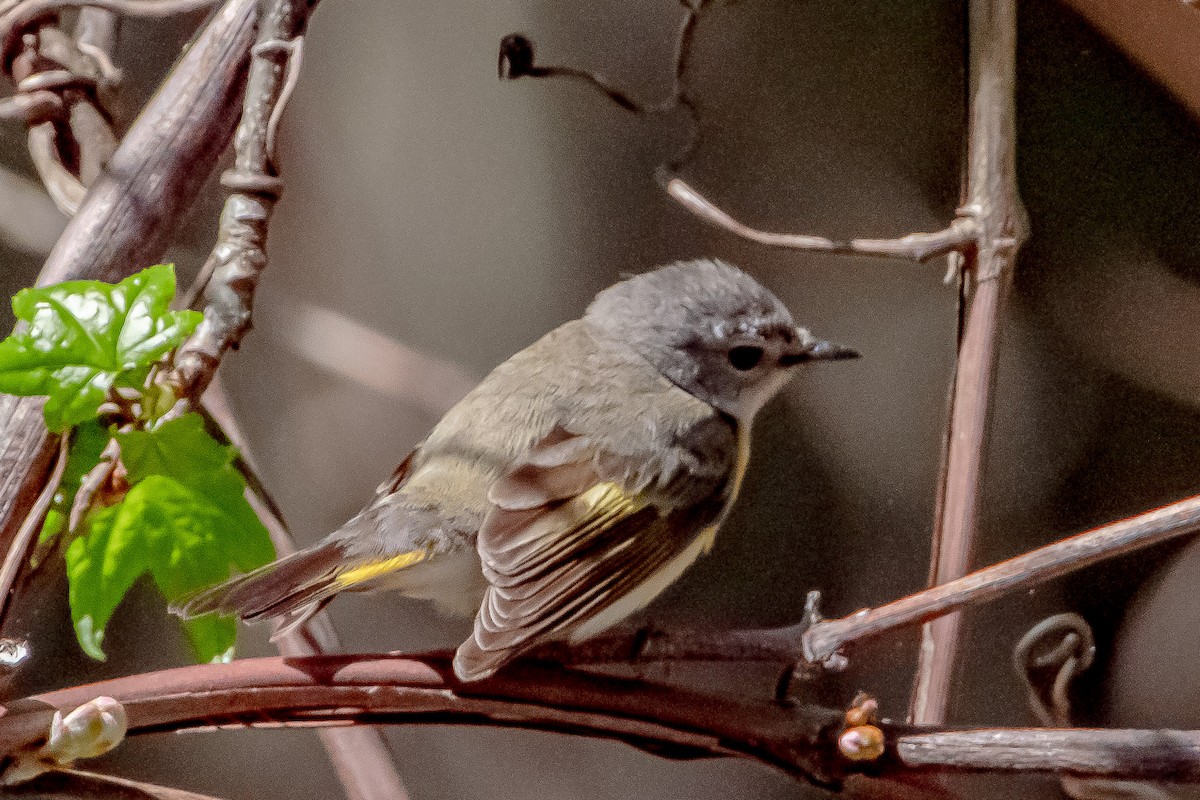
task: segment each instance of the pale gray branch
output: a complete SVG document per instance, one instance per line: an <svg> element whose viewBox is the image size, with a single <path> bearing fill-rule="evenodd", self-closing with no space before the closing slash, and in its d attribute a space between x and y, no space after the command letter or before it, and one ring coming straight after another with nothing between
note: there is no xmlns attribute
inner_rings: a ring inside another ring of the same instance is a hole
<svg viewBox="0 0 1200 800"><path fill-rule="evenodd" d="M666 185L666 192L687 210L709 223L738 236L767 246L798 250L846 254L871 255L914 260L920 262L966 248L974 243L977 233L976 224L971 217L960 217L943 230L932 233L914 233L895 239L854 239L841 241L813 235L779 233L763 231L741 223L708 199L680 178L671 178Z"/></svg>
<svg viewBox="0 0 1200 800"><path fill-rule="evenodd" d="M1027 235L1027 220L1017 190L1015 109L1017 0L970 0L968 7L968 61L969 77L967 202L958 214L974 222L975 242L964 253L962 290L966 307L960 318L958 357L945 443L930 567L931 586L960 578L969 568L978 515L978 500L1001 315L1018 249ZM911 704L911 720L920 724L938 724L945 720L959 636L960 617L951 614L924 628Z"/></svg>
<svg viewBox="0 0 1200 800"><path fill-rule="evenodd" d="M806 630L803 639L804 655L809 662L824 662L847 645L900 627L935 619L970 605L986 602L1015 591L1025 589L1090 565L1195 532L1200 528L1200 500L1198 496L1061 540L959 578L872 609L864 609L843 618L819 621Z"/></svg>

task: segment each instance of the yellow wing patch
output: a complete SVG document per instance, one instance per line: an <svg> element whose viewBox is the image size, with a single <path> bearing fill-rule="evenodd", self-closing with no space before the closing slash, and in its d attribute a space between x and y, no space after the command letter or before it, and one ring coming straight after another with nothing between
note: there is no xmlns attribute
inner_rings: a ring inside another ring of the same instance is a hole
<svg viewBox="0 0 1200 800"><path fill-rule="evenodd" d="M334 581L339 590L371 580L394 571L406 568L425 560L429 554L427 550L405 552L389 558L360 565L339 574Z"/></svg>
<svg viewBox="0 0 1200 800"><path fill-rule="evenodd" d="M639 496L630 496L617 484L613 482L603 482L595 485L578 496L577 501L598 515L613 514L625 514L635 512L647 506L647 502Z"/></svg>

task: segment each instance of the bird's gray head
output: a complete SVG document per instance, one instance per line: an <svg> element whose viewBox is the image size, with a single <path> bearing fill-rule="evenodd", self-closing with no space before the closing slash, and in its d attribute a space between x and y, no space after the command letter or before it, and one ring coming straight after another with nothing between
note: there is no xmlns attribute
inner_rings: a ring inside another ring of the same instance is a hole
<svg viewBox="0 0 1200 800"><path fill-rule="evenodd" d="M677 263L619 282L598 294L582 318L595 336L632 347L677 386L746 422L785 384L795 365L812 360L857 357L853 350L819 340L795 324L787 308L775 296L743 271L721 261L703 259Z"/></svg>

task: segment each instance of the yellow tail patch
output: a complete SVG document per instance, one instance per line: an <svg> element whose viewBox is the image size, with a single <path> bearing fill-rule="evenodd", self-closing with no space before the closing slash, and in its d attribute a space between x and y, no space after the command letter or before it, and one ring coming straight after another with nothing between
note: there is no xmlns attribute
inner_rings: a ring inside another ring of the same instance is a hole
<svg viewBox="0 0 1200 800"><path fill-rule="evenodd" d="M335 580L335 585L340 589L363 583L391 572L406 568L425 560L429 554L427 550L405 552L389 558L360 565L347 570L339 574Z"/></svg>

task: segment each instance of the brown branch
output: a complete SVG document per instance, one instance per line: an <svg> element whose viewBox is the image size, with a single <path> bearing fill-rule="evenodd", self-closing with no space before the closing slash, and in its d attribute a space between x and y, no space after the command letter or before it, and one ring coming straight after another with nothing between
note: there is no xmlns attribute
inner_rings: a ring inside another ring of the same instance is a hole
<svg viewBox="0 0 1200 800"><path fill-rule="evenodd" d="M19 576L26 567L43 520L51 506L64 474L69 446L69 437L64 436L59 439L59 446L53 469L41 491L17 531L0 567L0 620L4 617L12 598L13 590Z"/></svg>
<svg viewBox="0 0 1200 800"><path fill-rule="evenodd" d="M357 656L249 660L160 671L46 693L9 704L0 718L0 752L36 746L44 739L54 710L68 711L102 694L121 701L128 719L128 736L179 730L236 727L305 727L340 724L466 724L533 729L618 740L660 756L683 758L747 757L827 787L836 787L846 775L855 772L901 778L929 771L1036 771L1100 777L1200 782L1200 731L998 729L924 732L880 722L878 726L889 745L882 758L856 762L839 754L838 743L851 715L830 709L700 694L684 689L521 663L480 684L461 685L452 676L449 653L420 656Z"/></svg>
<svg viewBox="0 0 1200 800"><path fill-rule="evenodd" d="M827 785L838 781L844 768L833 744L843 715L832 710L782 705L766 700L739 700L701 695L685 690L529 664L517 666L485 682L463 686L452 677L449 653L417 657L360 655L340 657L247 659L221 665L201 665L126 677L44 694L10 704L0 719L0 752L9 753L43 739L55 709L72 709L98 695L112 696L125 706L131 735L193 728L304 726L340 723L363 724L407 723L480 724L544 730L614 739L673 758L746 756Z"/></svg>
<svg viewBox="0 0 1200 800"><path fill-rule="evenodd" d="M227 0L184 54L132 127L50 254L39 278L40 286L83 277L116 281L154 262L213 167L233 131L253 28L254 0ZM43 486L57 439L47 434L41 416L42 399L0 396L0 552L8 553L19 526Z"/></svg>
<svg viewBox="0 0 1200 800"><path fill-rule="evenodd" d="M371 728L330 728L317 732L348 798L352 800L406 800L408 795L390 752L380 732ZM215 376L204 397L203 407L228 438L240 451L239 464L248 481L247 499L269 532L278 556L283 557L297 551L296 545L276 505L262 489L262 483L255 471L247 442L233 414L219 376ZM276 644L281 655L292 658L319 655L340 651L341 647L336 631L327 612L321 611Z"/></svg>
<svg viewBox="0 0 1200 800"><path fill-rule="evenodd" d="M845 617L815 623L804 633L804 654L810 662L826 661L847 645L901 627L931 620L969 606L989 601L1014 591L1022 590L1102 561L1200 530L1200 495L1085 532L1031 551L949 582L872 609L864 609Z"/></svg>
<svg viewBox="0 0 1200 800"><path fill-rule="evenodd" d="M295 84L310 6L307 0L260 0L260 21L241 119L235 139L235 165L222 176L222 184L232 191L223 210L217 242L200 274L211 277L206 293L205 317L193 336L178 349L173 372L167 378L182 400L175 414L191 406L209 384L225 352L236 345L251 327L254 296L260 276L267 265L266 241L272 214L283 188L275 153L275 134L279 119Z"/></svg>
<svg viewBox="0 0 1200 800"><path fill-rule="evenodd" d="M980 570L947 584L933 587L873 609L864 609L841 618L799 623L779 628L720 632L679 630L665 631L651 626L617 629L575 645L552 644L536 650L532 656L564 664L641 663L656 661L758 661L784 664L797 661L828 665L848 646L903 627L923 623L968 606L985 603L1059 577L1082 568L1200 530L1200 495L1127 519L1084 532Z"/></svg>
<svg viewBox="0 0 1200 800"><path fill-rule="evenodd" d="M958 213L975 221L976 239L973 248L965 252L963 289L966 306L960 317L958 360L946 437L931 556L930 584L937 586L966 574L977 526L977 510L1001 310L1010 283L1018 247L1027 235L1027 220L1017 192L1015 108L1016 33L1016 0L972 0L968 4L969 83L968 156L964 205ZM960 617L952 614L924 628L913 692L911 718L917 724L939 724L945 719L959 635Z"/></svg>
<svg viewBox="0 0 1200 800"><path fill-rule="evenodd" d="M361 655L340 657L247 659L221 665L201 665L126 677L44 694L10 704L0 719L0 752L9 753L43 739L55 709L72 709L98 695L112 696L124 705L131 735L194 728L303 726L340 723L361 724L421 723L490 725L544 730L614 739L673 758L749 757L825 784L836 783L844 769L833 744L843 715L831 710L781 705L767 700L739 700L701 695L685 690L529 664L517 666L485 682L464 686L452 678L449 653L418 657Z"/></svg>
<svg viewBox="0 0 1200 800"><path fill-rule="evenodd" d="M89 195L48 258L38 283L42 285L82 277L116 281L156 261L176 229L176 225L209 175L229 141L240 112L240 100L253 29L254 0L227 0L189 47L123 139L107 169L90 189Z"/></svg>

